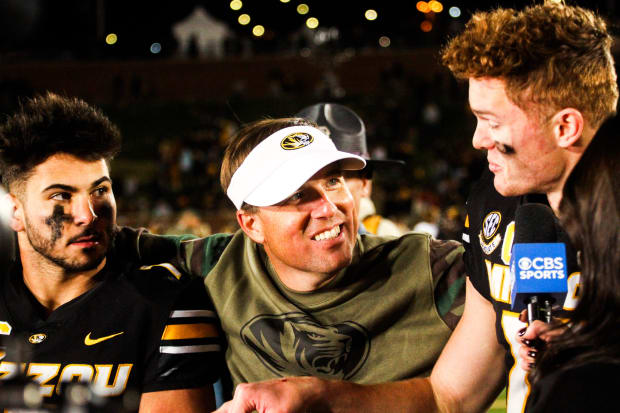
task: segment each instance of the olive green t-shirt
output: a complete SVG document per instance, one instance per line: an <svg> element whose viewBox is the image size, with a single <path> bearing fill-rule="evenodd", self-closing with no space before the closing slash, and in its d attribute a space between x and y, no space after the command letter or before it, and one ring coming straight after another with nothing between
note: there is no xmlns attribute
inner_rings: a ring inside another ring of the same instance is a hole
<svg viewBox="0 0 620 413"><path fill-rule="evenodd" d="M281 283L261 247L240 232L234 236L204 281L218 314L228 343L226 359L234 384L287 376L311 375L327 379L341 379L364 383L391 381L429 374L452 330L440 315L435 297L435 287L439 279L458 265L462 250L457 243L438 242L423 234L411 234L395 239L363 236L359 238L352 263L327 284L315 291L302 293L293 291ZM442 268L441 273L433 275L432 266Z"/></svg>
<svg viewBox="0 0 620 413"><path fill-rule="evenodd" d="M464 300L464 267L462 259L463 249L457 241L437 241L426 234L410 233L399 238L358 235L353 262L319 290L302 293L290 290L278 278L261 246L239 231L233 235L220 234L200 239L166 237L176 245L166 245L165 253L178 252L179 265L187 271L204 277L208 294L212 300L228 343L226 359L234 384L298 375L311 375L328 379L343 379L361 383L383 382L428 375L462 312ZM162 238L142 233L137 243L141 260L146 261L165 252L157 245Z"/></svg>

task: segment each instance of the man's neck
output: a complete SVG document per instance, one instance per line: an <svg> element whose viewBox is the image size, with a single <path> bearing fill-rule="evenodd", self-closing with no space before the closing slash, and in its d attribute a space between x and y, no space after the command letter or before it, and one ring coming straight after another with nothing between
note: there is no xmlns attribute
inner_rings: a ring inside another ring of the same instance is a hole
<svg viewBox="0 0 620 413"><path fill-rule="evenodd" d="M23 251L20 249L20 254L22 266L23 281L26 286L41 305L45 308L48 315L62 305L87 292L96 285L95 276L106 264L106 258L95 268L87 271L73 272L69 272L56 264L41 256L35 250ZM39 257L33 256L35 253Z"/></svg>
<svg viewBox="0 0 620 413"><path fill-rule="evenodd" d="M315 291L331 281L335 277L337 273L333 274L316 273L297 270L281 263L277 260L270 259L268 254L265 250L261 248L261 256L265 263L270 269L269 271L273 277L277 277L280 282L289 289L296 292L308 292Z"/></svg>
<svg viewBox="0 0 620 413"><path fill-rule="evenodd" d="M556 216L559 216L559 207L561 202L562 196L562 191L561 190L557 191L547 192L547 199L549 203L550 206L554 212Z"/></svg>
<svg viewBox="0 0 620 413"><path fill-rule="evenodd" d="M554 212L556 216L559 216L559 212L562 196L564 186L570 174L579 161L587 147L591 143L596 130L586 124L579 140L565 150L566 158L565 164L562 174L553 187L546 191L547 198L550 206Z"/></svg>
<svg viewBox="0 0 620 413"><path fill-rule="evenodd" d="M280 281L288 288L296 292L311 292L317 290L331 281L337 274L320 274L297 271L293 272L288 269L284 271L279 271L274 265L274 270Z"/></svg>
<svg viewBox="0 0 620 413"><path fill-rule="evenodd" d="M577 150L569 155L562 174L554 185L546 191L547 199L556 216L559 216L559 212L564 186L570 174L578 162L584 150Z"/></svg>

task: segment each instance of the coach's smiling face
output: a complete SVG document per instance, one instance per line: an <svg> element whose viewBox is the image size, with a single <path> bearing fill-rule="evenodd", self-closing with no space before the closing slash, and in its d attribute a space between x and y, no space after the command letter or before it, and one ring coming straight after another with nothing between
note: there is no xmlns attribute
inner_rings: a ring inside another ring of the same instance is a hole
<svg viewBox="0 0 620 413"><path fill-rule="evenodd" d="M282 282L290 288L299 291L311 291L319 288L333 278L336 273L351 263L358 224L353 198L346 184L338 162L322 168L290 197L277 205L259 208L253 213L238 211L239 221L244 231L256 242L263 245L270 261Z"/></svg>

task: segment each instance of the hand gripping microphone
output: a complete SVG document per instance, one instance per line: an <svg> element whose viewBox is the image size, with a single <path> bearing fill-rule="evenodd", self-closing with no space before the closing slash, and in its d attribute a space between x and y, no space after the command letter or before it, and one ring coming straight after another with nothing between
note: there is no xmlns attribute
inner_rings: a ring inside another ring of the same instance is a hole
<svg viewBox="0 0 620 413"><path fill-rule="evenodd" d="M512 311L519 312L526 308L528 309L528 320L530 324L535 320L551 321L551 308L554 303L563 303L567 292L567 273L566 244L567 236L561 228L551 208L545 205L532 203L523 205L517 208L515 216L515 234L511 258L511 274L512 280L511 307Z"/></svg>

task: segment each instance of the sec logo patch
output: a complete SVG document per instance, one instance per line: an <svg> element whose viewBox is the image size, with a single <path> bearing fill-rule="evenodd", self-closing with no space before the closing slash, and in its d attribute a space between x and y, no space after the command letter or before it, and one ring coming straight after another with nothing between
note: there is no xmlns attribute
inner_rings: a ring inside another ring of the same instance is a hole
<svg viewBox="0 0 620 413"><path fill-rule="evenodd" d="M490 255L500 244L502 239L500 234L496 234L500 226L501 220L502 219L501 214L497 211L492 211L484 219L482 225L482 230L478 235L482 251L487 255Z"/></svg>
<svg viewBox="0 0 620 413"><path fill-rule="evenodd" d="M498 211L493 211L486 216L483 222L482 231L484 236L487 240L493 237L497 231L499 227L501 220L501 215Z"/></svg>

